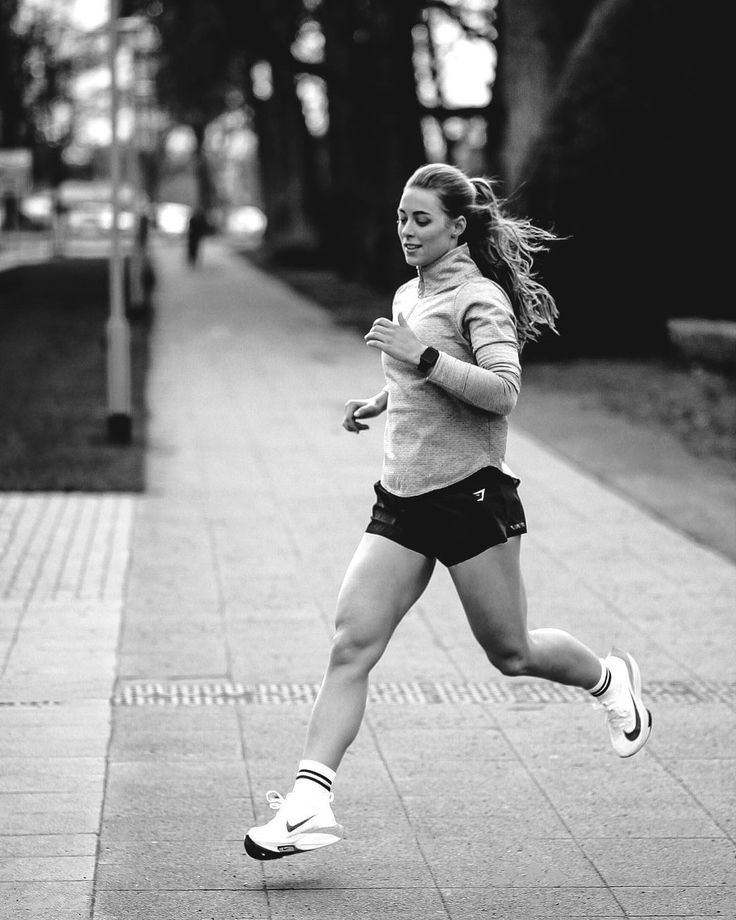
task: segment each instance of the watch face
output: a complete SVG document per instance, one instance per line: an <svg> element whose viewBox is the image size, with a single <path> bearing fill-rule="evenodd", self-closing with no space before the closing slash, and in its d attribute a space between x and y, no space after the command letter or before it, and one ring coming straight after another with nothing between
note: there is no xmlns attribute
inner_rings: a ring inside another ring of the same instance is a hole
<svg viewBox="0 0 736 920"><path fill-rule="evenodd" d="M423 352L420 358L420 368L424 370L428 370L436 364L440 353L434 348L430 346Z"/></svg>

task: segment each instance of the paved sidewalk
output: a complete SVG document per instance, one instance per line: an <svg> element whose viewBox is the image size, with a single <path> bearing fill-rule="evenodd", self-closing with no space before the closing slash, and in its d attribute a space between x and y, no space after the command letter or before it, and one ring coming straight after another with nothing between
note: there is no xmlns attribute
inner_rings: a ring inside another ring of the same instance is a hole
<svg viewBox="0 0 736 920"><path fill-rule="evenodd" d="M366 522L380 465L381 424L354 438L338 424L346 397L373 393L381 386L380 362L356 333L335 327L326 313L209 241L197 270L186 268L181 250L159 248L147 494L140 496L0 496L0 879L1 920L360 920L678 918L736 918L736 669L732 654L736 565L669 527L549 451L514 424L508 460L520 477L530 525L524 556L532 625L560 625L603 652L622 643L640 658L655 722L651 743L629 762L611 753L601 718L577 690L504 678L490 669L469 633L446 572L440 569L376 670L366 722L337 777L336 810L350 837L323 852L261 865L242 854L242 833L256 819L267 818L266 789L288 790L329 643L334 600L340 578Z"/></svg>

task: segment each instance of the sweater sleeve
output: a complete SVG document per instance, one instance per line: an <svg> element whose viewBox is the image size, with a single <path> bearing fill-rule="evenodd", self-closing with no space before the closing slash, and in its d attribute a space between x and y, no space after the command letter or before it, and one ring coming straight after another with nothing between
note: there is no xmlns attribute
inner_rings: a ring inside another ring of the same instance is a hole
<svg viewBox="0 0 736 920"><path fill-rule="evenodd" d="M499 415L508 415L515 406L520 389L520 365L515 319L510 303L504 292L491 281L484 279L466 285L459 291L455 303L457 331L471 347L476 363L470 363L441 352L437 362L428 375L428 380L471 405Z"/></svg>

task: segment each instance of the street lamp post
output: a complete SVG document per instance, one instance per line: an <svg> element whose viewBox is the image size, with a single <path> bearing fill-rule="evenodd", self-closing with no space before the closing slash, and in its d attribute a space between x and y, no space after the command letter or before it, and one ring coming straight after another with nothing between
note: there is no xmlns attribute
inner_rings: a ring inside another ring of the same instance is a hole
<svg viewBox="0 0 736 920"><path fill-rule="evenodd" d="M108 439L119 444L129 444L132 436L132 410L130 356L130 331L124 308L123 285L119 221L120 203L120 152L118 136L118 120L119 98L117 71L118 25L119 0L109 0L109 53L111 116L111 137L110 160L112 220L109 273L109 290L110 312L107 324L107 390L108 402L107 431Z"/></svg>

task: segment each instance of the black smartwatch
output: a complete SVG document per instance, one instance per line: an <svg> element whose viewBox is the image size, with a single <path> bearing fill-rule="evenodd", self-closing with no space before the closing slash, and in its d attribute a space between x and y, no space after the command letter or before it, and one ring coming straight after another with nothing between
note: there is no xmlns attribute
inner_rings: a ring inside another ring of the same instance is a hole
<svg viewBox="0 0 736 920"><path fill-rule="evenodd" d="M426 374L432 369L438 360L439 356L438 350L431 346L429 346L422 352L418 366L420 371Z"/></svg>

